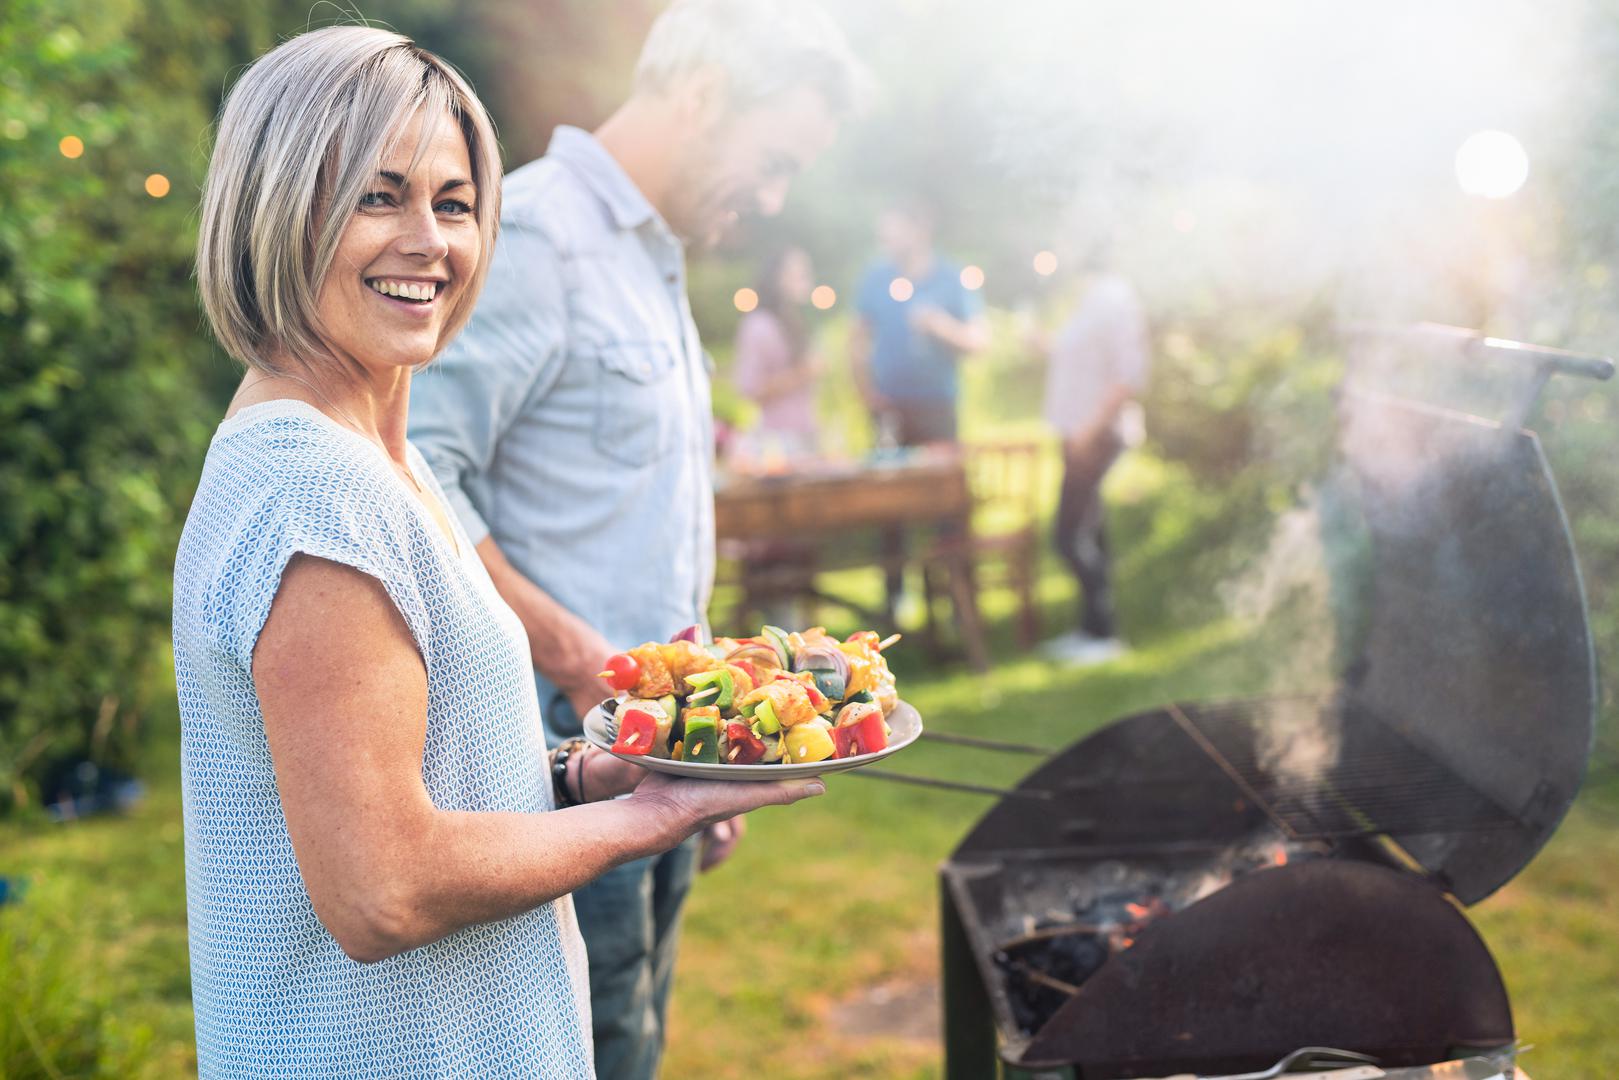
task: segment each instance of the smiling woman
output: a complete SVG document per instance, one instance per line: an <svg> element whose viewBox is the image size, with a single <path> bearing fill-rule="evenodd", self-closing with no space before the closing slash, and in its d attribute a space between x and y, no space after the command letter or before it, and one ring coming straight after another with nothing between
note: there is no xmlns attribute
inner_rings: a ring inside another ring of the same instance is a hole
<svg viewBox="0 0 1619 1080"><path fill-rule="evenodd" d="M609 869L671 848L710 823L821 792L819 783L734 785L668 780L572 746L547 754L524 627L501 599L421 457L405 440L410 380L466 322L493 249L501 177L494 135L482 106L454 70L397 34L346 26L303 34L271 52L241 76L224 110L203 201L197 280L217 339L249 369L211 445L175 560L174 647L181 716L188 915L200 1075L578 1077L594 1075L585 955L569 893Z"/></svg>
<svg viewBox="0 0 1619 1080"><path fill-rule="evenodd" d="M358 27L336 27L307 34L265 56L234 88L224 109L206 186L198 251L198 282L206 310L223 347L247 366L278 375L315 357L354 355L325 335L344 323L345 287L364 283L349 274L396 271L401 281L444 280L457 261L459 294L412 333L409 363L423 364L465 323L484 274L498 223L500 164L494 129L471 90L452 68L394 34ZM390 265L372 265L404 216L413 215ZM423 330L438 332L429 343Z"/></svg>

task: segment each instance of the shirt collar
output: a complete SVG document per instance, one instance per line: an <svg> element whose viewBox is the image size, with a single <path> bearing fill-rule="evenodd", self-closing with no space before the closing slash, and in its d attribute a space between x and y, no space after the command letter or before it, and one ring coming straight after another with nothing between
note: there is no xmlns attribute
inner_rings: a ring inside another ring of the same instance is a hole
<svg viewBox="0 0 1619 1080"><path fill-rule="evenodd" d="M651 220L660 220L655 209L618 163L590 132L567 125L560 125L555 129L546 154L555 157L575 172L608 208L617 226L623 229L634 229Z"/></svg>

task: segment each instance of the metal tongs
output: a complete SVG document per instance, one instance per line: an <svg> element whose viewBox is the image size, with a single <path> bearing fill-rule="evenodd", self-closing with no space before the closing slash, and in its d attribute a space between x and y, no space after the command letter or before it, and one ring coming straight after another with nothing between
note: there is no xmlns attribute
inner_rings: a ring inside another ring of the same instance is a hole
<svg viewBox="0 0 1619 1080"><path fill-rule="evenodd" d="M1376 1066L1377 1059L1360 1053L1330 1048L1308 1047L1294 1051L1270 1068L1262 1071L1211 1078L1208 1080L1270 1080L1285 1074L1305 1072L1327 1072L1355 1066Z"/></svg>

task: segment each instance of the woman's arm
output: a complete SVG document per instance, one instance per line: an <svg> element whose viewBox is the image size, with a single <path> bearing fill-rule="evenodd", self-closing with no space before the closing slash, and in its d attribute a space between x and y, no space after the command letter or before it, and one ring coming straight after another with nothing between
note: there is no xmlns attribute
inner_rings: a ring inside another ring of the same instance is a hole
<svg viewBox="0 0 1619 1080"><path fill-rule="evenodd" d="M572 891L616 865L672 847L705 825L765 805L792 802L825 789L818 781L762 784L697 783L650 776L631 797L544 814L453 812L434 807L420 775L426 734L427 675L413 638L379 581L350 567L301 554L290 561L253 655L253 673L292 845L316 914L351 958L370 963L427 943L468 925L510 917Z"/></svg>

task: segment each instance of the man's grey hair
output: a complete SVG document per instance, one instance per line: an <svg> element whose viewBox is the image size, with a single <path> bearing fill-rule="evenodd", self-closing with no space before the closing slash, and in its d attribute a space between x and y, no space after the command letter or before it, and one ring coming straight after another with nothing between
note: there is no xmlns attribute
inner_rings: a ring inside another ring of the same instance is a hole
<svg viewBox="0 0 1619 1080"><path fill-rule="evenodd" d="M725 72L730 106L737 111L749 109L780 93L802 86L818 92L834 115L842 117L861 109L870 93L870 75L851 50L843 32L823 9L810 0L675 0L654 23L643 46L635 72L634 86L636 93L660 94L707 67Z"/></svg>
<svg viewBox="0 0 1619 1080"><path fill-rule="evenodd" d="M439 122L457 123L466 139L476 188L481 254L438 343L441 348L466 323L488 268L498 226L501 165L496 135L485 109L464 79L446 62L395 33L363 26L332 26L294 36L255 62L232 88L223 109L203 193L196 275L203 305L221 346L242 364L278 374L277 359L284 354L300 365L334 358L317 314L318 296L345 228L395 139L418 110L424 118L416 154L424 153Z"/></svg>

